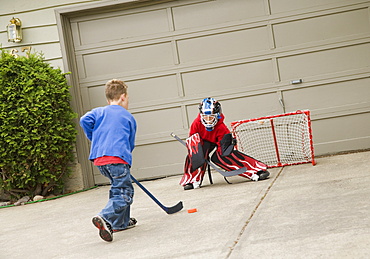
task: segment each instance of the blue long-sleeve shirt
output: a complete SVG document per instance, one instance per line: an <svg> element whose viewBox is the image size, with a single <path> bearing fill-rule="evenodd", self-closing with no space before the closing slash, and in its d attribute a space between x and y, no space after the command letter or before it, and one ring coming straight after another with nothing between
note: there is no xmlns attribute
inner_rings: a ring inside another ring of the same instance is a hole
<svg viewBox="0 0 370 259"><path fill-rule="evenodd" d="M86 136L91 142L91 146L89 159L92 161L97 158L104 156L114 156L119 157L125 161L131 166L132 162L132 152L135 146L135 138L137 125L135 120L131 113L130 113L124 108L118 105L109 105L104 107L100 107L93 109L80 118L80 124L84 131Z"/></svg>

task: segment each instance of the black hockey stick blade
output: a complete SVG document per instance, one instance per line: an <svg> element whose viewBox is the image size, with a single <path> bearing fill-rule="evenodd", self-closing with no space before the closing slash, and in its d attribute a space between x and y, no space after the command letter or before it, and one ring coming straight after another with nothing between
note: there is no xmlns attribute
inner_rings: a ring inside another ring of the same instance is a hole
<svg viewBox="0 0 370 259"><path fill-rule="evenodd" d="M215 170L225 177L228 177L241 174L246 172L247 169L245 167L237 169L238 170L229 171L225 171L221 170L208 160L206 160L207 164L209 165ZM173 133L169 134L173 137L185 146L186 146L186 143L176 135Z"/></svg>
<svg viewBox="0 0 370 259"><path fill-rule="evenodd" d="M168 214L173 214L181 210L182 210L183 206L182 201L179 202L175 205L171 207L167 207L165 206L157 199L138 181L131 175L131 178L144 192L156 203Z"/></svg>
<svg viewBox="0 0 370 259"><path fill-rule="evenodd" d="M181 200L180 202L179 202L175 205L171 207L167 207L166 209L168 210L166 210L167 214L173 214L178 212L179 211L183 209L183 204Z"/></svg>

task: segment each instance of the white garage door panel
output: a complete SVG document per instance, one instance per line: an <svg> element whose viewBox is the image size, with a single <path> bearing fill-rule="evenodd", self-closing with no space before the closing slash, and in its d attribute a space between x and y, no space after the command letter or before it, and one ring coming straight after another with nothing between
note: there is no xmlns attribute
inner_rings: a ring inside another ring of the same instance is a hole
<svg viewBox="0 0 370 259"><path fill-rule="evenodd" d="M192 123L198 114L199 112L199 104L203 97L203 99L209 97L209 95L204 95L199 98L199 103L198 103L194 105L188 105L186 106L187 116L188 116L187 118L188 128L190 128L191 123ZM186 132L186 136L188 136L188 129Z"/></svg>
<svg viewBox="0 0 370 259"><path fill-rule="evenodd" d="M133 163L132 172L135 177L142 178L152 178L169 175L183 174L183 169L186 153L186 148L176 141L166 142L148 145L143 145L135 147L133 154Z"/></svg>
<svg viewBox="0 0 370 259"><path fill-rule="evenodd" d="M166 76L151 78L142 79L142 80L125 81L128 86L129 102L129 110L136 109L145 106L151 109L154 104L160 104L158 103L173 101L173 99L178 97L179 92L177 84L178 84L177 79L175 74ZM107 102L105 98L105 88L104 83L100 85L83 88L82 94L83 98L83 106L86 111L92 108L107 105Z"/></svg>
<svg viewBox="0 0 370 259"><path fill-rule="evenodd" d="M329 119L313 121L312 124L313 134L313 138L315 149L315 153L320 154L345 151L347 150L366 149L370 148L370 139L368 123L370 120L370 113L353 114L352 116L335 117ZM320 134L315 134L316 132Z"/></svg>
<svg viewBox="0 0 370 259"><path fill-rule="evenodd" d="M270 5L271 12L272 14L276 13L287 12L295 10L304 9L315 7L322 5L333 4L331 3L336 3L339 1L337 0L301 0L297 1L287 0L271 0L273 1L269 1Z"/></svg>
<svg viewBox="0 0 370 259"><path fill-rule="evenodd" d="M109 76L109 74L115 74L124 72L126 73L141 70L168 66L173 65L173 60L172 47L170 42L164 42L166 43L141 46L134 48L125 49L95 53L95 54L84 55L83 58L85 66L85 72L87 77Z"/></svg>
<svg viewBox="0 0 370 259"><path fill-rule="evenodd" d="M181 64L186 62L220 58L251 53L269 49L268 33L266 25L263 27L256 28L211 35L183 40L178 40L178 50Z"/></svg>
<svg viewBox="0 0 370 259"><path fill-rule="evenodd" d="M245 19L253 17L262 16L266 14L264 3L264 1L256 0L220 0L216 1L210 1L208 2L182 6L173 8L175 30L179 30L187 28L193 28L239 20Z"/></svg>
<svg viewBox="0 0 370 259"><path fill-rule="evenodd" d="M370 65L370 45L368 42L367 44L363 44L345 47L298 55L285 57L278 59L281 80L289 80L306 77L323 75L351 70L361 69Z"/></svg>
<svg viewBox="0 0 370 259"><path fill-rule="evenodd" d="M370 28L368 8L345 12L311 18L273 25L276 47L282 47L303 44L310 42L320 41L359 34L359 35L370 32Z"/></svg>
<svg viewBox="0 0 370 259"><path fill-rule="evenodd" d="M172 131L179 130L183 128L183 119L181 110L180 106L175 108L158 110L136 113L133 114L137 122L138 126L137 134L138 138L155 138L160 133L169 135Z"/></svg>
<svg viewBox="0 0 370 259"><path fill-rule="evenodd" d="M194 95L198 96L207 95L230 94L230 91L243 87L250 90L260 84L273 83L273 66L271 60L264 60L262 61L242 64L211 69L185 73L182 76L185 91L185 95L190 96Z"/></svg>
<svg viewBox="0 0 370 259"><path fill-rule="evenodd" d="M128 88L130 99L130 108L139 108L144 105L153 107L153 105L173 100L179 96L179 88L176 75L169 75L165 76L150 78L146 78L141 80L127 81Z"/></svg>
<svg viewBox="0 0 370 259"><path fill-rule="evenodd" d="M108 105L105 95L105 88L104 84L99 86L86 88L88 96L87 98L91 101L84 103L84 110L88 110L97 107L104 106Z"/></svg>
<svg viewBox="0 0 370 259"><path fill-rule="evenodd" d="M96 184L109 184L109 182L108 178L103 176L97 168L96 166L92 166L93 173L94 179Z"/></svg>
<svg viewBox="0 0 370 259"><path fill-rule="evenodd" d="M165 9L160 10L154 10L149 12L129 14L121 14L120 16L108 17L101 16L97 19L78 22L78 27L81 40L81 45L97 43L130 38L139 36L148 35L169 31L169 26L167 13Z"/></svg>
<svg viewBox="0 0 370 259"><path fill-rule="evenodd" d="M341 114L345 111L352 112L356 110L359 111L370 111L370 98L369 93L370 81L369 77L364 79L361 79L311 87L307 88L299 88L295 90L284 91L283 93L285 106L287 111L293 111L299 109L309 108L311 111L312 117L333 115L337 113Z"/></svg>
<svg viewBox="0 0 370 259"><path fill-rule="evenodd" d="M266 94L241 98L222 100L222 108L226 118L225 120L229 126L232 121L262 117L262 116L280 114L282 113L282 109L279 103L277 93L270 93Z"/></svg>

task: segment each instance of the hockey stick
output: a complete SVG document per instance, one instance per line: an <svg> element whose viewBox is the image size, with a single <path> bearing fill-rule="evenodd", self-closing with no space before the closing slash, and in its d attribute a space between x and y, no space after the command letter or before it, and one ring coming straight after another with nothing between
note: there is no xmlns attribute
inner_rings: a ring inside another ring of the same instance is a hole
<svg viewBox="0 0 370 259"><path fill-rule="evenodd" d="M221 170L208 160L206 159L207 164L209 165L215 170L225 177L227 177L241 174L246 172L246 168L245 167L237 169L238 170L229 171L225 171ZM181 143L186 147L186 143L176 135L173 133L169 134Z"/></svg>
<svg viewBox="0 0 370 259"><path fill-rule="evenodd" d="M153 199L153 201L159 205L167 214L173 214L181 210L183 207L182 201L178 202L175 206L169 207L164 206L161 202L152 195L144 186L131 175L131 179L146 193L149 197Z"/></svg>

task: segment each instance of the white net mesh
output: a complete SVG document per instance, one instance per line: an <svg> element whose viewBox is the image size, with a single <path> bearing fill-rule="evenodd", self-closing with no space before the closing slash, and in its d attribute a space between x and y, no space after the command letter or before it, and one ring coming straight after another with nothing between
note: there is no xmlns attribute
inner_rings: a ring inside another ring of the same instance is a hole
<svg viewBox="0 0 370 259"><path fill-rule="evenodd" d="M314 158L311 137L311 133L309 111L297 111L297 112L241 121L233 122L232 125L233 133L237 140L237 149L242 152L249 155L258 160L262 161L270 167L289 165L312 162L314 165Z"/></svg>

